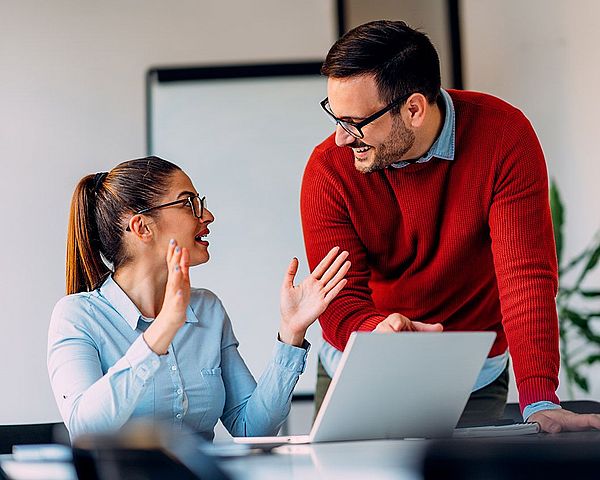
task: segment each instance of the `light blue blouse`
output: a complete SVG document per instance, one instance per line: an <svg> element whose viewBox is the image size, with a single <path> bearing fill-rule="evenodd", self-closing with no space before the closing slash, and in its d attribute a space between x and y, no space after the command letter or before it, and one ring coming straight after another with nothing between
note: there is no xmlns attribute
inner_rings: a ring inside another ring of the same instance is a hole
<svg viewBox="0 0 600 480"><path fill-rule="evenodd" d="M212 440L216 423L220 419L233 436L275 435L289 412L292 392L305 366L309 345L306 341L301 349L276 341L272 359L257 384L238 352L238 343L223 305L215 294L205 289L193 289L185 323L176 334L167 355L158 356L145 343L142 334L152 321L142 316L135 305L110 276L100 288L93 291L66 296L57 303L52 314L48 339L48 368L51 384L60 412L72 438L83 433L116 430L132 417L142 417L169 422L176 427L185 424Z"/></svg>

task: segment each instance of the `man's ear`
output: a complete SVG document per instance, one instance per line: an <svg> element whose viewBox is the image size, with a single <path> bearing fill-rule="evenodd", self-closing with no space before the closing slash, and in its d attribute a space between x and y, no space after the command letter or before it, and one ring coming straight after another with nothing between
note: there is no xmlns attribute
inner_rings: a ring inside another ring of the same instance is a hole
<svg viewBox="0 0 600 480"><path fill-rule="evenodd" d="M407 126L408 125L415 128L421 127L424 123L426 115L429 105L426 97L420 93L415 93L409 97L405 104L405 106L408 116Z"/></svg>
<svg viewBox="0 0 600 480"><path fill-rule="evenodd" d="M147 218L140 214L131 217L128 226L130 231L139 239L145 242L150 241L153 237L153 233L147 221Z"/></svg>

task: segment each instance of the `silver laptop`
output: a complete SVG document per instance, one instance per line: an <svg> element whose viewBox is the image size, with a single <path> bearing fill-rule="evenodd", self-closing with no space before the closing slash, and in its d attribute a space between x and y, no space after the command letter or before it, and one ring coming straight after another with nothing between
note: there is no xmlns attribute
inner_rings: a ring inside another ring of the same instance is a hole
<svg viewBox="0 0 600 480"><path fill-rule="evenodd" d="M380 334L368 332L353 332L309 435L262 437L235 437L234 442L253 445L276 444L291 444L378 439L425 438L450 437L468 400L471 391L496 336L495 332L448 332L438 333L406 332L391 334Z"/></svg>

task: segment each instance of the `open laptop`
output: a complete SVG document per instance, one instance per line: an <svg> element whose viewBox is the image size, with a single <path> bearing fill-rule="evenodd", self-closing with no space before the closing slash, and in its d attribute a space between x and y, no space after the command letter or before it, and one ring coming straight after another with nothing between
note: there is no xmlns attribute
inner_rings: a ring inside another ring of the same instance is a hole
<svg viewBox="0 0 600 480"><path fill-rule="evenodd" d="M262 437L235 437L234 442L248 445L291 444L378 439L423 438L450 437L468 400L471 391L496 336L495 332L406 332L391 334L379 334L368 332L353 332L351 336L309 435Z"/></svg>

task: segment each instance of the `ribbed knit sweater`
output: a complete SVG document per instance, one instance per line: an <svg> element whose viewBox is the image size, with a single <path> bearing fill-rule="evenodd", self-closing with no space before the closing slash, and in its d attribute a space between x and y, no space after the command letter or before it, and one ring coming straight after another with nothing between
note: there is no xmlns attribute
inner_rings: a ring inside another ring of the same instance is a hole
<svg viewBox="0 0 600 480"><path fill-rule="evenodd" d="M365 174L355 170L352 149L336 146L333 135L315 148L305 169L301 194L301 213L306 249L311 271L335 244L349 251L352 266L347 276L348 284L320 317L324 339L340 350L344 349L351 331L371 331L389 314L398 312L415 321L443 324L445 331L493 331L498 334L489 356L499 355L509 347L513 363L521 407L543 400L558 403L558 325L555 301L558 286L556 257L548 195L548 177L542 149L530 123L520 111L502 100L482 93L449 90L456 111L456 148L454 162L435 158L426 163L414 164L401 169L389 168Z"/></svg>

